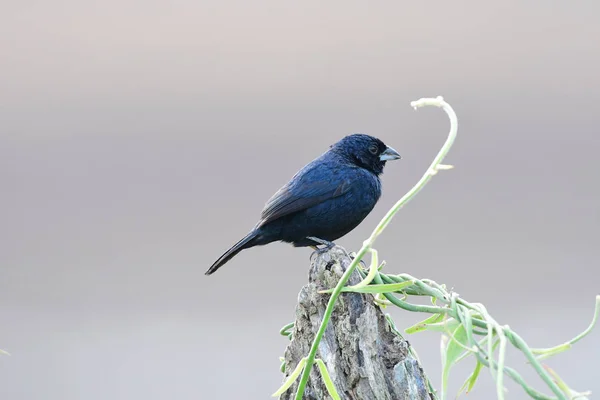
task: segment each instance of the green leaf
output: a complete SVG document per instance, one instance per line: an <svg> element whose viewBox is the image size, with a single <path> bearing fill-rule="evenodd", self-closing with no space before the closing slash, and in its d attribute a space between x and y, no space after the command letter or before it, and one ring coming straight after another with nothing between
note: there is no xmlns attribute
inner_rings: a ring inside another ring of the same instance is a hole
<svg viewBox="0 0 600 400"><path fill-rule="evenodd" d="M547 366L544 366L544 369L550 374L552 378L563 392L570 399L587 400L589 395L592 393L586 392L582 393L572 390L553 369Z"/></svg>
<svg viewBox="0 0 600 400"><path fill-rule="evenodd" d="M427 330L428 325L433 324L434 324L441 321L442 320L444 316L441 314L433 314L433 315L422 321L410 327L405 329L405 333L410 334L412 334Z"/></svg>
<svg viewBox="0 0 600 400"><path fill-rule="evenodd" d="M280 333L283 337L284 336L290 337L292 335L292 331L294 327L295 323L296 322L291 322L280 329Z"/></svg>
<svg viewBox="0 0 600 400"><path fill-rule="evenodd" d="M467 336L464 325L459 325L457 328L450 332L452 336L449 341L446 354L446 363L450 365L456 364L455 363L467 346Z"/></svg>
<svg viewBox="0 0 600 400"><path fill-rule="evenodd" d="M340 400L340 397L331 379L325 364L321 359L315 359L326 387L329 394L333 400Z"/></svg>
<svg viewBox="0 0 600 400"><path fill-rule="evenodd" d="M460 324L460 322L453 318L447 318L447 319L434 323L430 323L424 328L429 331L440 332L446 333L449 332L453 332Z"/></svg>
<svg viewBox="0 0 600 400"><path fill-rule="evenodd" d="M0 350L0 354L6 355L10 355L9 353L1 349Z"/></svg>
<svg viewBox="0 0 600 400"><path fill-rule="evenodd" d="M306 363L306 357L300 360L300 361L292 373L284 383L272 396L273 397L277 397L284 393L287 389L289 389L298 377L304 368L304 367Z"/></svg>
<svg viewBox="0 0 600 400"><path fill-rule="evenodd" d="M283 357L279 357L280 363L281 361L280 367L280 371L283 373L285 373L285 366L286 368L285 358Z"/></svg>
<svg viewBox="0 0 600 400"><path fill-rule="evenodd" d="M441 350L442 356L442 368L441 399L444 400L447 392L447 387L450 370L465 349L467 341L467 335L464 326L459 324L456 328L450 330L449 334L452 335L452 338L446 335L442 336Z"/></svg>
<svg viewBox="0 0 600 400"><path fill-rule="evenodd" d="M374 279L378 272L378 251L372 248L368 250L371 254L371 263L368 275L362 281L355 285L348 287L355 290L361 288L368 286Z"/></svg>
<svg viewBox="0 0 600 400"><path fill-rule="evenodd" d="M560 345L551 348L539 349L533 349L531 350L533 354L537 355L537 359L539 360L547 358L563 352L570 349L573 346L569 343L562 343L564 344Z"/></svg>
<svg viewBox="0 0 600 400"><path fill-rule="evenodd" d="M401 291L401 290L414 284L414 281L407 281L405 282L389 284L375 284L357 288L349 287L343 287L341 292L367 293L373 294L378 293L387 293ZM335 289L327 289L329 290L320 291L319 293L331 293Z"/></svg>
<svg viewBox="0 0 600 400"><path fill-rule="evenodd" d="M383 309L392 304L392 303L385 298L381 293L379 293L374 296L374 302Z"/></svg>
<svg viewBox="0 0 600 400"><path fill-rule="evenodd" d="M464 390L466 395L467 394L472 391L473 388L477 380L483 365L478 361L477 360L475 368L471 375L469 376L460 389L460 390L458 394L459 396Z"/></svg>

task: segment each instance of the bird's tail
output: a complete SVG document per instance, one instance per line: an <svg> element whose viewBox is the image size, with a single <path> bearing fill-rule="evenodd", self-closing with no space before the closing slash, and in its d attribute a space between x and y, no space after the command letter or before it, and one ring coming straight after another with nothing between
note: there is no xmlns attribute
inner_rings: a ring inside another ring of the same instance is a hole
<svg viewBox="0 0 600 400"><path fill-rule="evenodd" d="M249 234L239 241L228 250L215 261L212 265L205 273L205 275L209 275L213 273L222 266L235 256L240 252L245 249L255 246L256 244L254 243L258 236L256 230L252 230Z"/></svg>

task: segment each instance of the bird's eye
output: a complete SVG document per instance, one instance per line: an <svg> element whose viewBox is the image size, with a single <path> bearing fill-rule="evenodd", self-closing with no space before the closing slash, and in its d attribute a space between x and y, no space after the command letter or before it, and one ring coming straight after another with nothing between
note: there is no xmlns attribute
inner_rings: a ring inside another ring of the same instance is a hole
<svg viewBox="0 0 600 400"><path fill-rule="evenodd" d="M378 146L374 145L370 145L368 149L371 154L376 155L378 152L379 151Z"/></svg>

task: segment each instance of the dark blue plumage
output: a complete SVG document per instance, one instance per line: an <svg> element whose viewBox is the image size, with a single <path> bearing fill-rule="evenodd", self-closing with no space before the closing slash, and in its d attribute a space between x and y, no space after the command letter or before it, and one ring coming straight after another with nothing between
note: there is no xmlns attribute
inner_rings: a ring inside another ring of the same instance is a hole
<svg viewBox="0 0 600 400"><path fill-rule="evenodd" d="M251 232L222 255L209 269L206 274L211 274L244 249L277 241L287 242L297 247L314 246L321 244L310 237L329 242L340 238L358 226L374 207L381 195L381 184L379 178L387 161L401 158L398 153L378 139L364 134L354 134L348 136L331 146L329 150L297 172L288 183L276 192L266 204L262 212L260 220Z"/></svg>

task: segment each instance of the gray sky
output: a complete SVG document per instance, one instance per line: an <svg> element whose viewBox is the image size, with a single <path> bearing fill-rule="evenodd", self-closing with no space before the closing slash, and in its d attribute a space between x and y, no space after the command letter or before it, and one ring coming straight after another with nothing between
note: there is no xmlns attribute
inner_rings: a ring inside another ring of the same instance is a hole
<svg viewBox="0 0 600 400"><path fill-rule="evenodd" d="M4 1L0 15L0 178L3 189L0 199L0 346L13 354L0 359L0 398L9 400L56 399L203 399L266 398L280 385L279 360L287 344L277 330L293 319L297 293L306 281L310 250L277 243L245 251L211 277L202 275L211 263L254 225L265 201L298 170L347 133L362 132L377 136L402 153L403 160L389 164L383 177L384 196L366 221L337 243L355 251L391 205L419 179L445 138L449 124L443 112L433 109L411 110L410 100L443 94L459 114L460 134L447 160L457 168L439 176L397 217L376 245L389 273L405 272L447 284L467 299L485 303L500 322L516 329L532 346L547 347L566 341L589 324L595 295L600 293L598 259L598 180L600 77L600 5L595 1L390 2L171 1ZM600 391L596 365L600 355L600 334L597 330L569 351L548 362L576 389ZM410 338L435 384L439 384L439 334L427 333ZM489 374L482 374L482 382L468 398L487 399L494 394ZM473 363L469 361L452 373L452 390L459 388ZM424 316L392 311L399 328L405 328ZM539 383L519 356L511 353L509 362ZM509 399L526 398L518 388L509 383Z"/></svg>

